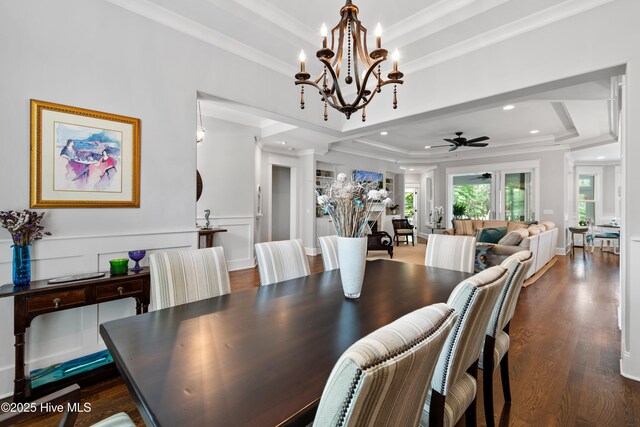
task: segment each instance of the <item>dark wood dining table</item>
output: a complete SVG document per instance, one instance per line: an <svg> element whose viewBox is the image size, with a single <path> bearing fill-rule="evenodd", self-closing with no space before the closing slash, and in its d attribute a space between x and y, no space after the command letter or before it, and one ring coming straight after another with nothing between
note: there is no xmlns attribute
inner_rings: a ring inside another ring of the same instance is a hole
<svg viewBox="0 0 640 427"><path fill-rule="evenodd" d="M416 309L447 300L454 287L472 274L457 271L384 260L368 261L361 297L357 300L344 299L339 270L325 272L104 323L100 327L100 332L147 425L168 426L258 426L305 425L312 421L325 384L334 365L343 352L358 339Z"/></svg>

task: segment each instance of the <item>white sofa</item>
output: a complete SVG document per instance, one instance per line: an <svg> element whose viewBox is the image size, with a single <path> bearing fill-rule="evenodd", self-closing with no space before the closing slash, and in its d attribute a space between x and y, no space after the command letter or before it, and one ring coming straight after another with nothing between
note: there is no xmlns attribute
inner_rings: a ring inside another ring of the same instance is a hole
<svg viewBox="0 0 640 427"><path fill-rule="evenodd" d="M558 228L552 222L543 222L548 229L537 234L532 234L525 238L516 246L496 244L485 244L493 247L486 253L490 264L497 264L503 259L514 253L524 250L528 250L532 252L534 260L528 272L526 273L525 278L529 278L547 264L550 260L554 258L558 235ZM445 234L470 235L479 236L481 228L485 228L506 227L510 228L510 224L515 222L489 220L485 221L479 220L454 220L454 228L446 230ZM467 221L466 227L461 225L460 221Z"/></svg>

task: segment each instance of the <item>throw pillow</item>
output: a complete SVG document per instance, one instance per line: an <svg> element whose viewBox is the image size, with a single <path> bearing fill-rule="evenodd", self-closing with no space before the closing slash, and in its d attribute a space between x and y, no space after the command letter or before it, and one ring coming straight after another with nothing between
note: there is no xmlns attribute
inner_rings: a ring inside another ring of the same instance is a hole
<svg viewBox="0 0 640 427"><path fill-rule="evenodd" d="M473 236L473 230L472 221L470 220L454 220L454 225L455 235L462 235Z"/></svg>
<svg viewBox="0 0 640 427"><path fill-rule="evenodd" d="M552 229L556 227L554 223L550 221L545 221L541 223L544 225L545 225L546 229L548 230Z"/></svg>
<svg viewBox="0 0 640 427"><path fill-rule="evenodd" d="M526 229L527 227L527 225L521 222L514 221L510 221L507 226L507 229L508 233L517 230L522 229Z"/></svg>
<svg viewBox="0 0 640 427"><path fill-rule="evenodd" d="M507 231L507 227L498 227L494 228L485 228L481 230L479 236L478 241L485 243L497 243L506 235Z"/></svg>
<svg viewBox="0 0 640 427"><path fill-rule="evenodd" d="M545 225L543 224L538 224L537 226L540 230L542 232L546 231L547 229Z"/></svg>
<svg viewBox="0 0 640 427"><path fill-rule="evenodd" d="M541 233L541 229L536 225L531 225L533 226L529 226L528 230L529 232L529 236L531 236L536 235Z"/></svg>
<svg viewBox="0 0 640 427"><path fill-rule="evenodd" d="M498 241L498 244L503 245L513 246L517 246L523 239L524 238L520 230L515 230L511 232L510 232ZM528 237L528 232L527 235Z"/></svg>

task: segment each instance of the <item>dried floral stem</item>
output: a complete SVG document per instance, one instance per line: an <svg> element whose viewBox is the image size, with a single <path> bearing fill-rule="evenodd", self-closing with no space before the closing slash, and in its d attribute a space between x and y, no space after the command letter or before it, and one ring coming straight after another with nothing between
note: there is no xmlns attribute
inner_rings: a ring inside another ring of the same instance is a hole
<svg viewBox="0 0 640 427"><path fill-rule="evenodd" d="M44 227L40 224L45 214L44 212L39 214L34 211L25 210L21 211L0 211L0 222L3 228L7 229L11 235L15 245L22 246L29 244L36 240L40 240L45 235L51 235L51 233L44 231Z"/></svg>
<svg viewBox="0 0 640 427"><path fill-rule="evenodd" d="M319 204L331 217L338 236L343 237L362 237L366 235L368 222L377 220L385 206L390 202L386 190L376 190L377 183L373 182L347 181L346 175L342 173L325 188L317 190L317 199ZM374 209L377 205L381 205L379 210Z"/></svg>

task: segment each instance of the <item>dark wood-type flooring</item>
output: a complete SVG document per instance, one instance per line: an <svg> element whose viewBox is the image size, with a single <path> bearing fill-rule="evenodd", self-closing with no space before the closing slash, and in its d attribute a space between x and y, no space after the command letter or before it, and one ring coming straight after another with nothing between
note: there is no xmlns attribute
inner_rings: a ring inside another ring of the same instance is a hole
<svg viewBox="0 0 640 427"><path fill-rule="evenodd" d="M619 375L620 332L617 326L617 308L619 301L618 278L619 258L612 254L601 254L597 251L584 261L579 251L575 258L563 257L539 280L522 291L511 327L510 369L513 404L505 406L503 401L499 373L494 378L496 424L504 426L625 426L640 425L640 383L625 379ZM79 415L76 425L85 426L118 412L126 411L138 425L144 425L126 388L120 379L116 378L84 389L82 395L84 401L91 403L92 412ZM259 279L257 269L230 272L233 292L258 285ZM59 416L43 416L23 425L40 426L56 426ZM478 410L478 425L485 426L482 402L482 375L480 375ZM322 271L321 257L309 257L312 273Z"/></svg>

